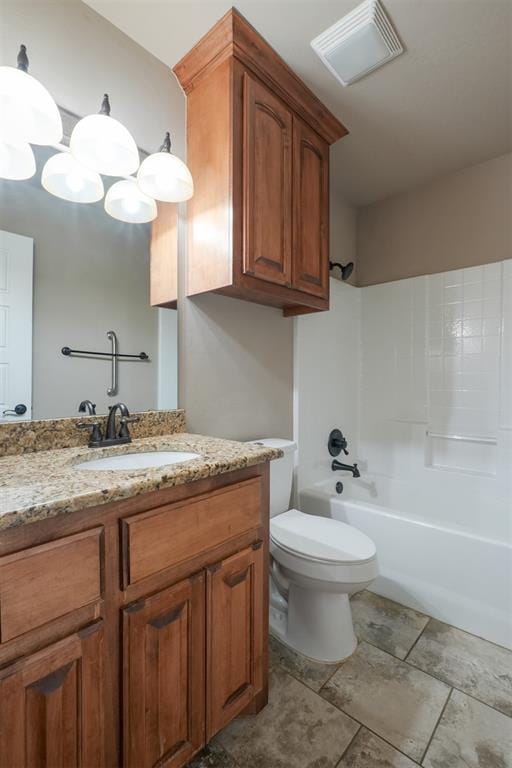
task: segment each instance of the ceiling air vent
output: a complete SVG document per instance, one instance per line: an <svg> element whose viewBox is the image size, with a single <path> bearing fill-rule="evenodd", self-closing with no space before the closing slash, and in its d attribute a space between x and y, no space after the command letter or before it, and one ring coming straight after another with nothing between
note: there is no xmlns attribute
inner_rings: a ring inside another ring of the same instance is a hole
<svg viewBox="0 0 512 768"><path fill-rule="evenodd" d="M366 0L312 41L311 46L335 77L345 86L352 84L373 70L385 64L402 53L403 49L398 37L378 0Z"/></svg>

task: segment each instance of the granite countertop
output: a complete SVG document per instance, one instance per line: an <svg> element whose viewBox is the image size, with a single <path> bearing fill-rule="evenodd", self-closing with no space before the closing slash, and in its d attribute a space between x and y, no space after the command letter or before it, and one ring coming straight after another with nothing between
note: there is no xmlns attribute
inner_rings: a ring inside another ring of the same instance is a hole
<svg viewBox="0 0 512 768"><path fill-rule="evenodd" d="M0 458L0 531L12 527L131 497L142 493L171 487L265 462L283 456L280 450L262 446L185 433L177 433L137 439L126 445L104 448L71 447ZM74 465L85 460L143 451L176 451L197 452L201 457L184 463L158 468L131 470L77 470Z"/></svg>

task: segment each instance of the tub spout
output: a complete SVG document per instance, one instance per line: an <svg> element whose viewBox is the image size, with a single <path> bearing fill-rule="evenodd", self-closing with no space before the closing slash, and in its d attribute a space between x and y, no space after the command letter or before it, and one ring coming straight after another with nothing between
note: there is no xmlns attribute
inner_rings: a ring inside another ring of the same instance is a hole
<svg viewBox="0 0 512 768"><path fill-rule="evenodd" d="M331 467L333 471L342 470L351 472L354 478L360 478L360 473L356 462L353 465L345 464L335 459L332 462Z"/></svg>

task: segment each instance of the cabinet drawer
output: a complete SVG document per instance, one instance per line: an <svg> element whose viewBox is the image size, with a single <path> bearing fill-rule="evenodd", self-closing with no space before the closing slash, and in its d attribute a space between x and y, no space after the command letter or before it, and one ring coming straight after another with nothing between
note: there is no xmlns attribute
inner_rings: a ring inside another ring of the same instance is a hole
<svg viewBox="0 0 512 768"><path fill-rule="evenodd" d="M15 553L0 558L0 640L4 643L65 614L101 599L102 526L87 531Z"/></svg>
<svg viewBox="0 0 512 768"><path fill-rule="evenodd" d="M228 540L257 527L261 524L262 496L261 478L254 478L179 504L167 505L154 510L127 518L122 521L122 531L124 562L124 586L135 583L166 568L198 555Z"/></svg>

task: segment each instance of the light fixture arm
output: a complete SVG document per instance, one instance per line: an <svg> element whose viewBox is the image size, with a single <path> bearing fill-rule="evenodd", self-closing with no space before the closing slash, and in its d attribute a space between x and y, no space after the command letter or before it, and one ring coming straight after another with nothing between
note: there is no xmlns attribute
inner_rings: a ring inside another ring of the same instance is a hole
<svg viewBox="0 0 512 768"><path fill-rule="evenodd" d="M17 57L17 68L28 73L29 61L26 50L26 46L23 44L21 44Z"/></svg>
<svg viewBox="0 0 512 768"><path fill-rule="evenodd" d="M171 147L170 132L166 132L164 140L162 144L159 149L159 152L164 152L171 153Z"/></svg>
<svg viewBox="0 0 512 768"><path fill-rule="evenodd" d="M111 108L108 94L104 94L103 100L101 106L99 113L103 115L110 116Z"/></svg>

